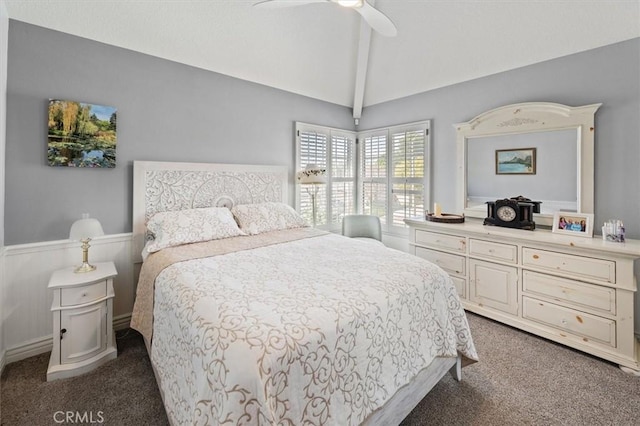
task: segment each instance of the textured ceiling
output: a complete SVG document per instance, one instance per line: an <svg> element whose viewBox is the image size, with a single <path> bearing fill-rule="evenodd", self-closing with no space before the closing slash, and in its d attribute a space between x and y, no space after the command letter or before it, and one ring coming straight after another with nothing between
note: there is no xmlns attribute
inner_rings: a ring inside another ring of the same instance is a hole
<svg viewBox="0 0 640 426"><path fill-rule="evenodd" d="M342 105L353 106L359 34L361 21L357 12L328 3L276 9L252 8L253 0L5 0L10 18L95 40ZM396 38L384 38L373 32L363 104L367 106L640 36L640 1L636 0L377 0L375 6L393 20L399 30Z"/></svg>

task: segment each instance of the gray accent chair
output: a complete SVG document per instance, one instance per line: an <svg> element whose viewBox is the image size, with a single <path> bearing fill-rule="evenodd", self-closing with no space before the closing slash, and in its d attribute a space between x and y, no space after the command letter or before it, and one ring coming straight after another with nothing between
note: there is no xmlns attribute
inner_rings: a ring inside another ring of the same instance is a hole
<svg viewBox="0 0 640 426"><path fill-rule="evenodd" d="M342 226L342 235L353 238L370 238L382 241L381 223L379 217L370 215L348 215L343 217Z"/></svg>

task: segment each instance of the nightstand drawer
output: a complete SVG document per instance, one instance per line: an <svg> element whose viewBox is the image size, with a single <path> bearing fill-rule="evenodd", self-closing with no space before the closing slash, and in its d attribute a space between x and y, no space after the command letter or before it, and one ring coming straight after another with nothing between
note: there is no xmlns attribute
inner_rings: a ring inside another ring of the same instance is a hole
<svg viewBox="0 0 640 426"><path fill-rule="evenodd" d="M616 314L616 291L612 288L565 279L545 274L524 270L523 273L523 292L536 293L551 298L557 301L573 304L583 308L596 309L609 314Z"/></svg>
<svg viewBox="0 0 640 426"><path fill-rule="evenodd" d="M470 239L470 249L469 247L470 254L496 260L505 261L511 263L517 263L517 246L513 245L497 243L474 239Z"/></svg>
<svg viewBox="0 0 640 426"><path fill-rule="evenodd" d="M465 257L422 248L420 247L416 247L416 255L433 263L441 267L442 269L451 274L464 275L466 274L465 261Z"/></svg>
<svg viewBox="0 0 640 426"><path fill-rule="evenodd" d="M61 289L61 293L60 306L70 306L84 304L107 296L107 281L102 281L97 283L85 286L78 287L64 288Z"/></svg>
<svg viewBox="0 0 640 426"><path fill-rule="evenodd" d="M616 283L615 268L615 262L607 260L573 255L562 253L523 247L523 257L522 262L523 266L527 266L534 267L568 275L579 278L595 280L611 283Z"/></svg>
<svg viewBox="0 0 640 426"><path fill-rule="evenodd" d="M580 311L541 301L535 299L531 299L525 296L523 299L523 309L522 314L523 318L529 319L581 337L583 341L591 340L606 344L615 347L616 345L616 321L585 313Z"/></svg>
<svg viewBox="0 0 640 426"><path fill-rule="evenodd" d="M466 241L464 237L450 235L424 231L420 230L416 230L415 239L416 244L428 246L435 248L460 252L465 254L466 250Z"/></svg>

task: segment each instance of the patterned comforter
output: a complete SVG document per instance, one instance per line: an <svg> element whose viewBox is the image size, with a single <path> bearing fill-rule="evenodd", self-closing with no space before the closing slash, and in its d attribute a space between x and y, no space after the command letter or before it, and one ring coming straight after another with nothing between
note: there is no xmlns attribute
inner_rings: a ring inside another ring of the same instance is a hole
<svg viewBox="0 0 640 426"><path fill-rule="evenodd" d="M376 244L331 234L324 235L310 234L304 238L264 245L260 247L178 262L164 268L155 279L153 314L153 337L150 356L156 370L168 415L172 423L208 425L223 424L346 425L359 424L394 395L397 390L410 381L437 356L455 356L459 353L469 360L478 360L465 315L451 280L439 267L416 257Z"/></svg>

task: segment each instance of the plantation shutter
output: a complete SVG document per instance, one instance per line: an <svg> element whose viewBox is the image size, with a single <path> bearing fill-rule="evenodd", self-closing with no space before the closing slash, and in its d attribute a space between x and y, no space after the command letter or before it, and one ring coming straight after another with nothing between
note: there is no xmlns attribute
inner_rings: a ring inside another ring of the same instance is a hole
<svg viewBox="0 0 640 426"><path fill-rule="evenodd" d="M399 129L391 132L392 170L391 178L392 192L393 226L405 227L404 219L423 215L425 207L424 192L425 162L427 129L423 128L413 129Z"/></svg>
<svg viewBox="0 0 640 426"><path fill-rule="evenodd" d="M360 139L362 147L361 150L361 180L362 178L361 192L362 196L361 201L363 214L374 215L380 217L382 224L386 224L387 210L387 131L370 134L364 134Z"/></svg>
<svg viewBox="0 0 640 426"><path fill-rule="evenodd" d="M344 215L356 213L355 201L356 183L356 164L355 133L313 125L296 122L297 150L296 171L303 169L310 164L315 164L327 170L327 185L319 185L315 188L307 186L296 185L296 208L303 217L311 224L313 220L311 191L317 190L316 203L316 225L328 229L335 230L339 229Z"/></svg>
<svg viewBox="0 0 640 426"><path fill-rule="evenodd" d="M359 133L361 154L360 168L361 180L360 184L362 213L379 216L385 232L398 233L405 233L404 218L423 216L426 203L427 156L429 143L428 133L429 121Z"/></svg>

